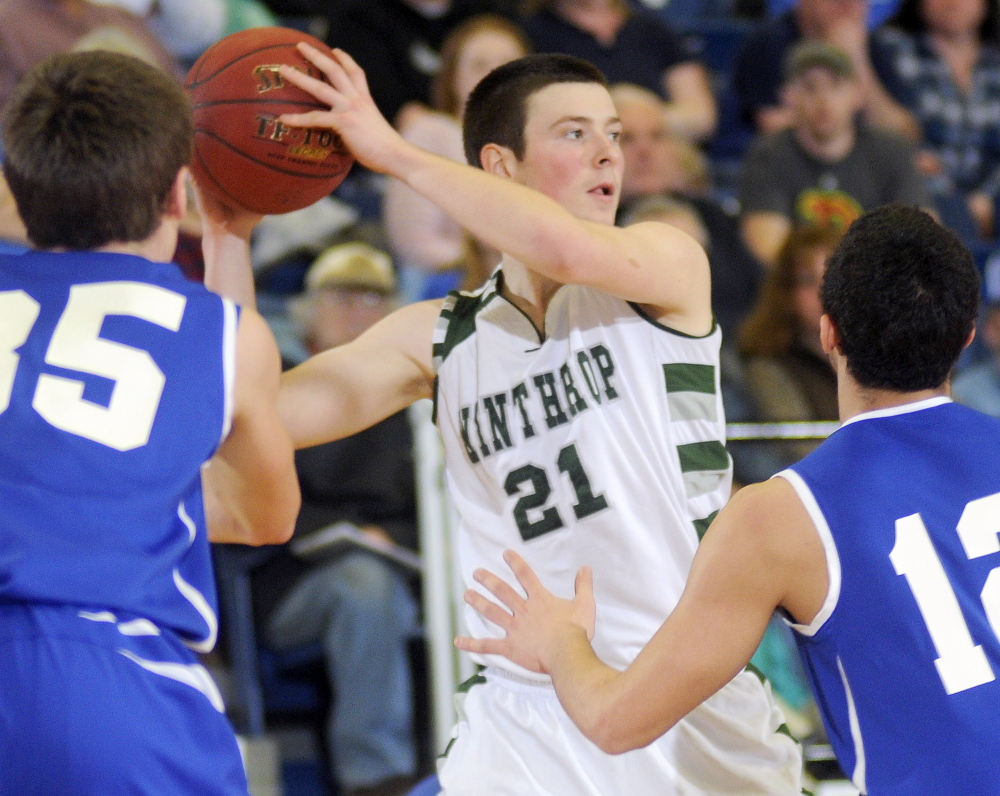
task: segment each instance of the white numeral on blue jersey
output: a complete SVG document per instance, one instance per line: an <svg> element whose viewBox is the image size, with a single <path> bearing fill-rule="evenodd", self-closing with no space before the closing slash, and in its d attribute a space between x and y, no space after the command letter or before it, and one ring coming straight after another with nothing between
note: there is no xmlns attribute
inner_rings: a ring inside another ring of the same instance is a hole
<svg viewBox="0 0 1000 796"><path fill-rule="evenodd" d="M957 598L920 514L897 519L895 543L890 558L897 574L905 576L939 657L934 661L947 694L953 694L994 680L995 676L982 647L974 643ZM1000 493L968 503L956 528L969 559L1000 551ZM995 634L1000 638L1000 567L991 571L981 595L986 614Z"/></svg>
<svg viewBox="0 0 1000 796"><path fill-rule="evenodd" d="M154 421L165 381L164 375L148 352L101 338L100 333L105 318L112 315L136 317L173 331L178 331L186 304L184 296L154 285L130 282L106 282L72 286L65 309L53 333L45 358L48 365L104 377L115 381L109 405L105 407L83 399L84 384L82 380L47 374L39 375L32 406L44 419L57 428L122 451L130 450L146 444ZM35 316L23 322L24 336L19 342L3 340L7 358L0 367L0 395L9 398L18 361L13 351L25 341L37 314L37 303ZM11 371L9 378L4 380L8 367ZM0 296L17 295L20 291Z"/></svg>
<svg viewBox="0 0 1000 796"><path fill-rule="evenodd" d="M0 327L0 414L8 408L18 365L20 358L16 352L26 341L39 313L40 307L39 303L25 292L19 290L0 292L0 315L4 320Z"/></svg>

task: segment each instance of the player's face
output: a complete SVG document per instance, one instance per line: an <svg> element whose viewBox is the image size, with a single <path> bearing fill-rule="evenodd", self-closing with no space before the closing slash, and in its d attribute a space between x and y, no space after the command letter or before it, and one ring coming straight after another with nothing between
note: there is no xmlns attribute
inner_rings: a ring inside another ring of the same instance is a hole
<svg viewBox="0 0 1000 796"><path fill-rule="evenodd" d="M620 195L624 162L619 140L622 125L608 91L597 83L557 83L543 88L528 98L524 158L515 164L514 178L559 202L577 217L601 223L613 224Z"/></svg>
<svg viewBox="0 0 1000 796"><path fill-rule="evenodd" d="M661 109L643 102L624 102L619 108L622 130L620 142L625 164L622 188L622 196L636 196L675 190L682 186L684 177L674 142L666 126Z"/></svg>
<svg viewBox="0 0 1000 796"><path fill-rule="evenodd" d="M789 86L788 97L797 117L797 123L815 140L824 142L833 140L847 133L854 122L854 116L860 107L860 91L856 81L833 74L830 70L818 66L806 71Z"/></svg>

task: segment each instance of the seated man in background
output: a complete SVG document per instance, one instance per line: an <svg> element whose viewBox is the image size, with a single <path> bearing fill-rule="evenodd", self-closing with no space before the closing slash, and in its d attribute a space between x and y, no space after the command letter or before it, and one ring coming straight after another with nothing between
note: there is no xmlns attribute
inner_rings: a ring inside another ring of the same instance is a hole
<svg viewBox="0 0 1000 796"><path fill-rule="evenodd" d="M925 185L916 167L914 150L906 140L856 121L855 116L862 103L861 87L855 66L843 50L820 42L804 42L791 51L785 67L785 100L795 114L792 128L757 138L746 157L740 181L741 226L746 243L763 263L771 268L793 224L840 227L844 231L863 212L894 201L926 208L933 206Z"/></svg>
<svg viewBox="0 0 1000 796"><path fill-rule="evenodd" d="M797 0L793 8L765 22L746 39L737 55L733 65L733 81L744 120L762 134L788 128L794 123L795 111L782 101L781 90L783 80L782 67L790 51L802 41L825 42L841 49L848 55L858 76L861 95L860 110L866 123L904 136L913 141L919 140L920 132L917 121L907 108L891 96L877 75L873 63L879 56L878 41L869 39L868 30L869 3L864 0Z"/></svg>
<svg viewBox="0 0 1000 796"><path fill-rule="evenodd" d="M311 534L338 523L349 523L375 542L417 549L415 492L411 432L406 412L400 412L353 436L297 451L294 458L304 499L292 542L251 575L256 613L265 626L264 639L279 651L320 641L329 683L335 694L326 733L331 771L348 796L390 796L408 791L417 767L412 688L408 642L417 627L418 608L409 573L382 556L360 548L324 548L300 543L319 538ZM393 310L396 285L392 264L387 254L363 243L347 243L331 247L318 258L306 276L306 293L293 302L292 313L303 333L304 353L313 354L349 342Z"/></svg>

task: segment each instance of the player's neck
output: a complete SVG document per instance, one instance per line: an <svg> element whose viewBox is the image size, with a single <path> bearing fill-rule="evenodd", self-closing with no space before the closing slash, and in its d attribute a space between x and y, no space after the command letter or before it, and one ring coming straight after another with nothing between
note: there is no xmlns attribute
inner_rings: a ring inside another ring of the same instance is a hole
<svg viewBox="0 0 1000 796"><path fill-rule="evenodd" d="M141 241L114 241L96 249L96 251L136 255L155 262L171 262L177 246L178 231L177 224L164 219L158 228L147 238Z"/></svg>
<svg viewBox="0 0 1000 796"><path fill-rule="evenodd" d="M838 399L840 419L842 423L860 414L882 409L887 409L950 394L948 382L938 388L908 392L902 392L880 389L876 390L862 387L848 375L838 373Z"/></svg>
<svg viewBox="0 0 1000 796"><path fill-rule="evenodd" d="M545 330L545 316L549 302L562 285L538 274L508 255L504 255L502 262L503 280L502 295L526 314L539 330Z"/></svg>

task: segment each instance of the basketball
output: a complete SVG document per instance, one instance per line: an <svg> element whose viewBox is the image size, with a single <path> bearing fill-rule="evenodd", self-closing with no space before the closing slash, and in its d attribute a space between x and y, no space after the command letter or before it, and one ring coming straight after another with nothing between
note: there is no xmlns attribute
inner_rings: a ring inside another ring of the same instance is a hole
<svg viewBox="0 0 1000 796"><path fill-rule="evenodd" d="M261 214L280 214L304 208L336 189L355 161L339 137L333 130L289 127L277 120L281 114L327 109L315 98L281 78L277 67L285 63L319 79L325 79L318 69L303 58L294 45L304 41L328 53L330 49L317 39L297 30L275 27L249 29L225 37L206 50L189 71L185 83L193 104L194 140L191 169L200 187L221 200Z"/></svg>

